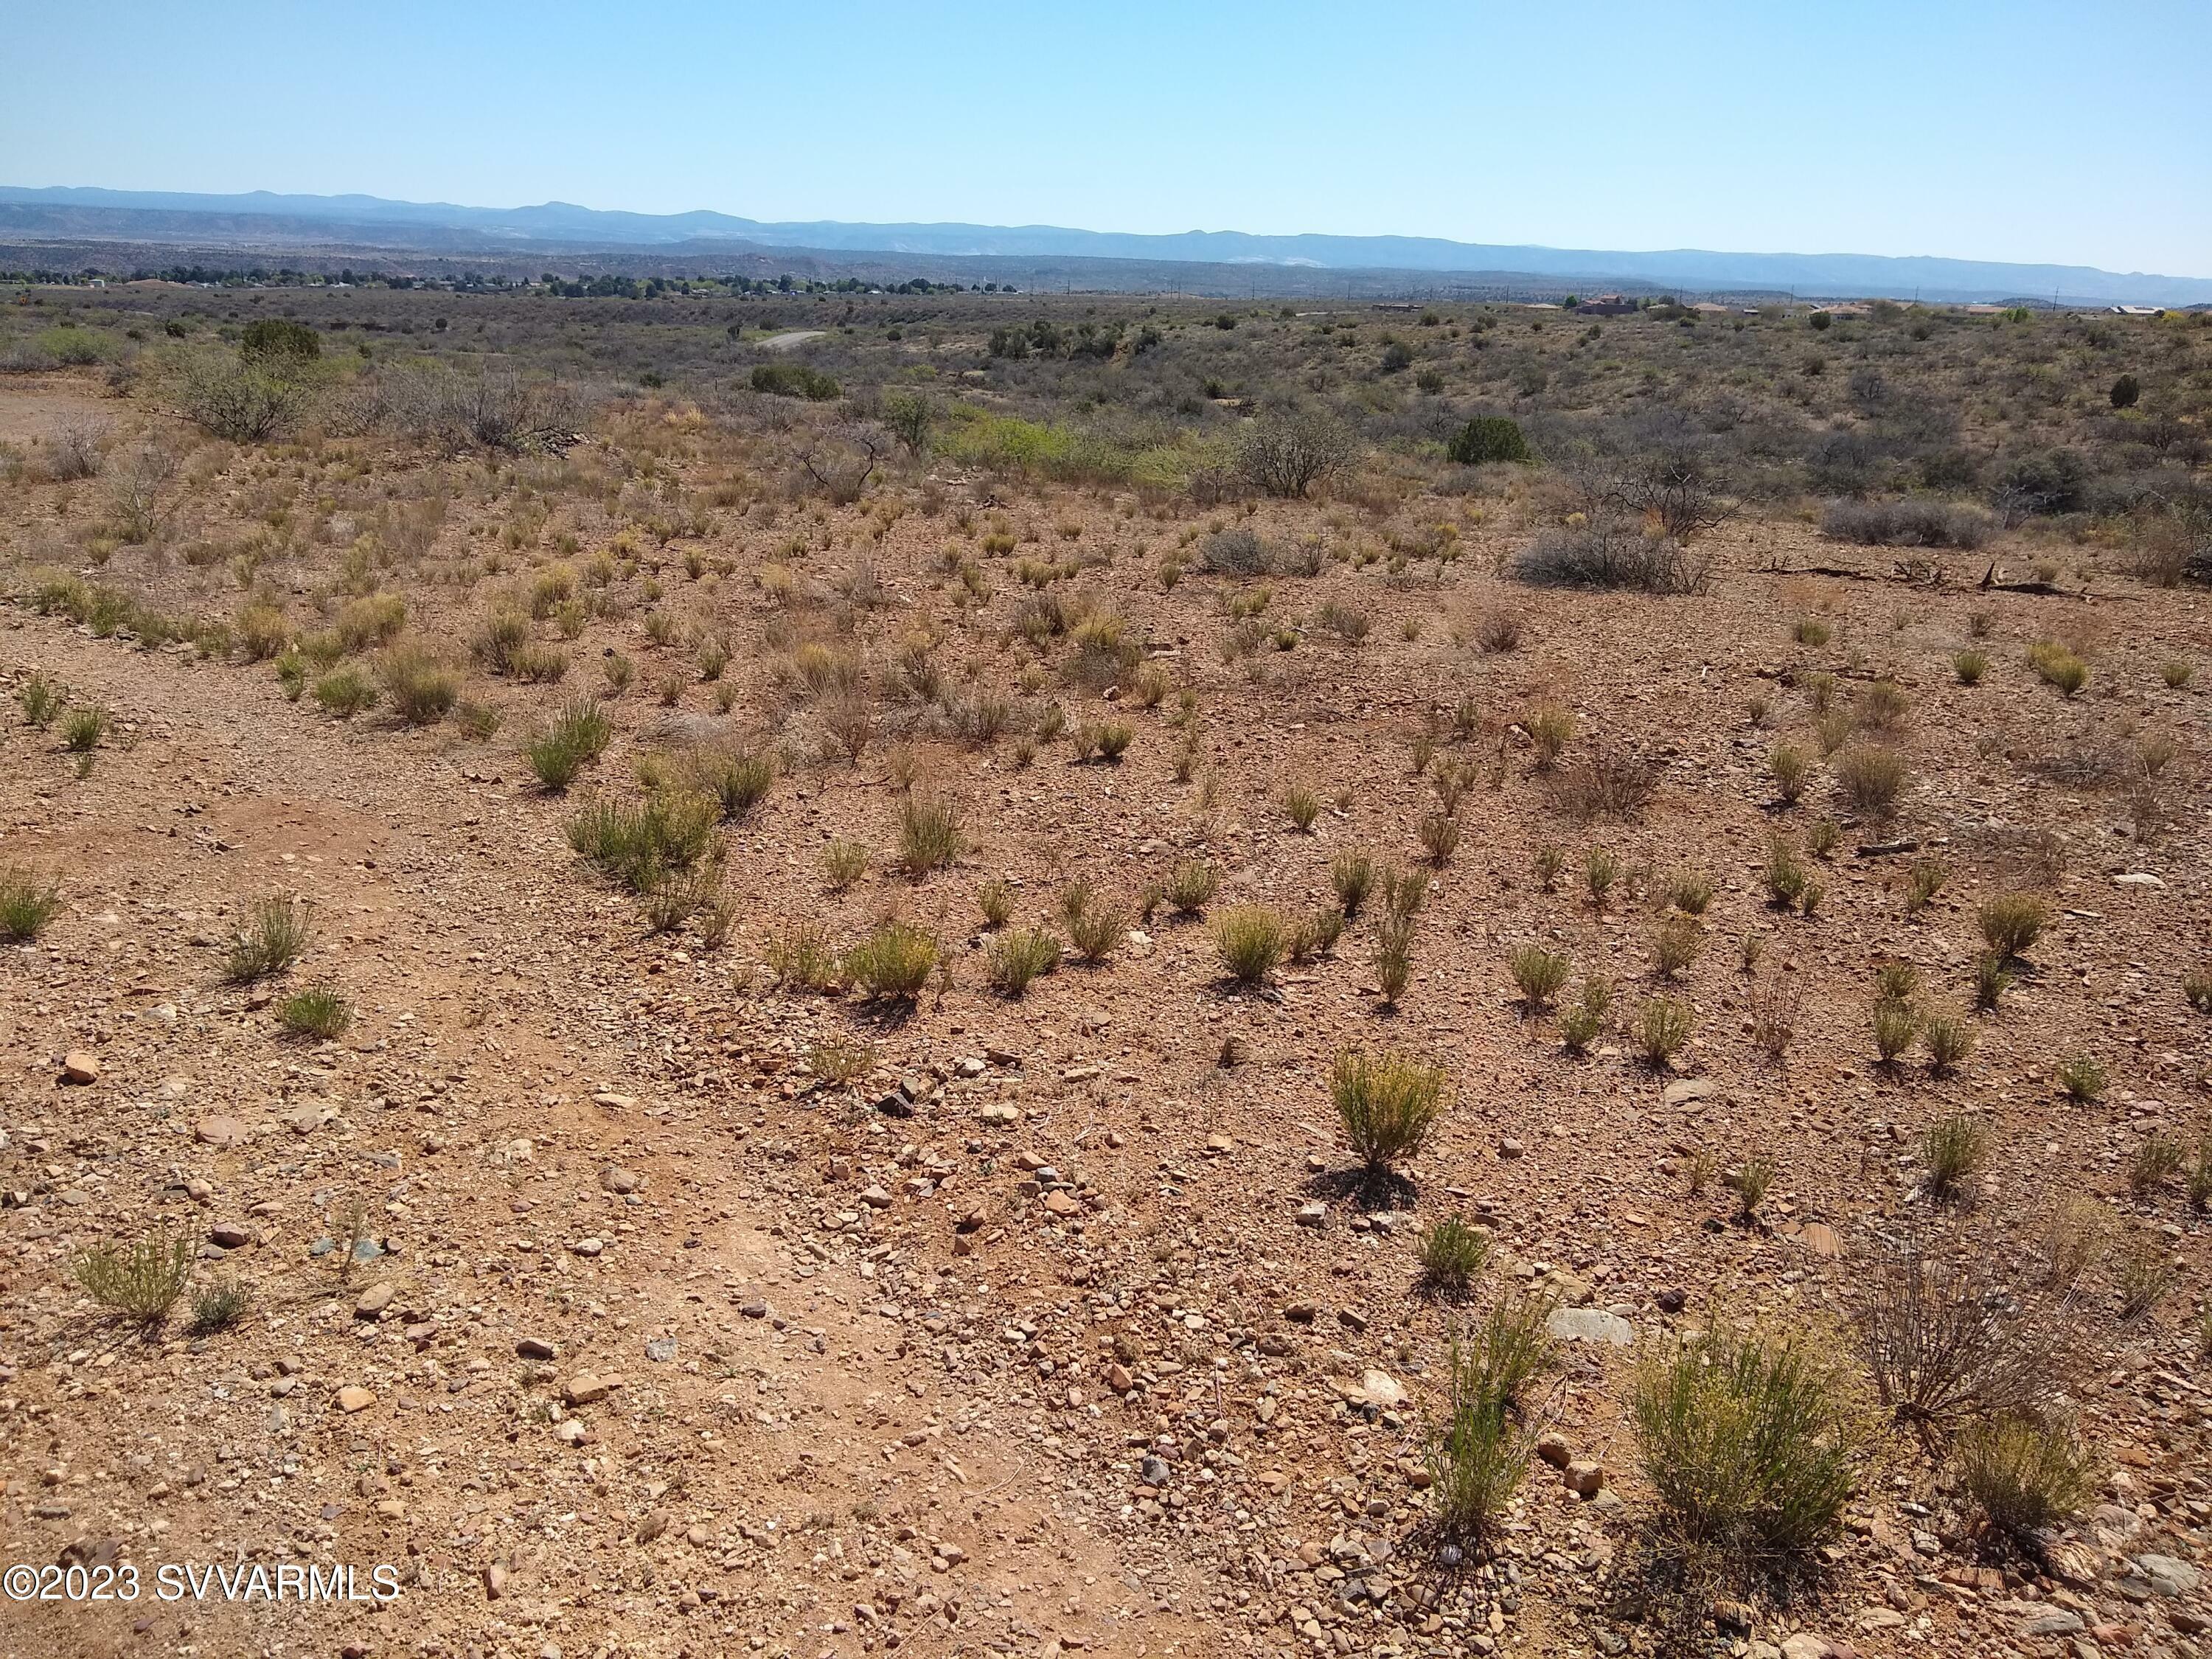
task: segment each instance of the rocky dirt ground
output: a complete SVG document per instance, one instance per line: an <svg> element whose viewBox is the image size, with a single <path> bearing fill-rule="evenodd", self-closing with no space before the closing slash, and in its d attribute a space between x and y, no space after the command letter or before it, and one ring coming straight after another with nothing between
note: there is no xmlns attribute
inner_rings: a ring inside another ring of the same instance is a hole
<svg viewBox="0 0 2212 1659"><path fill-rule="evenodd" d="M610 697L617 744L568 799L540 789L515 740L617 647L658 671L641 602L592 618L563 690L471 681L508 719L489 742L289 702L266 670L106 637L18 602L0 613L0 677L52 676L115 721L89 772L10 707L0 752L0 857L58 877L66 905L39 939L0 952L0 1557L90 1565L397 1568L390 1604L0 1604L0 1654L1623 1654L1662 1644L1621 1601L1650 1508L1620 1400L1638 1346L1714 1316L1837 1329L1856 1264L1929 1210L1913 1151L1926 1124L1972 1109L1996 1131L1969 1230L2030 1239L2066 1199L2090 1200L2111 1260L2154 1260L2171 1288L2134 1320L2101 1277L2083 1304L2075 1403L2104 1462L2096 1501L2033 1563L1972 1538L1948 1480L1901 1443L1871 1470L1822 1573L1790 1598L1728 1604L1698 1641L1737 1655L2206 1653L2205 1230L2173 1182L2139 1196L2124 1176L2142 1141L2205 1133L2209 1026L2179 988L2209 943L2203 677L2169 688L2160 665L2212 653L2202 598L2069 570L2051 593L1977 591L1987 556L1956 558L1943 586L1801 574L1815 563L1892 574L1784 519L1729 526L1714 592L1683 599L1530 592L1494 574L1526 520L1457 504L1460 559L1275 580L1270 620L1356 603L1372 631L1224 661L1226 580L1152 574L1178 526L1074 497L1003 509L1030 556L1112 552L1085 571L1199 711L1202 764L1177 782L1176 701L1126 712L1137 736L1118 765L962 744L925 726L833 763L775 688L785 607L750 579L783 535L738 527L695 544L727 577L687 582L681 544L653 556L690 615L729 634L739 724L805 751L726 841L734 936L655 935L568 850L566 818L649 750L721 726L706 689ZM1257 994L1224 981L1204 925L1161 911L1098 966L1071 963L1011 1001L987 987L976 884L1003 874L1036 921L1073 877L1127 896L1186 855L1220 866L1220 895L1311 909L1348 846L1412 864L1433 791L1407 757L1421 732L1474 769L1458 851L1428 874L1410 987L1381 1008L1367 921ZM1495 1239L1492 1284L1559 1298L1546 1442L1490 1559L1448 1565L1428 1534L1424 1437L1456 1309L1419 1290L1419 1230L1459 1213ZM1875 963L1910 960L1942 1003L1966 1005L1982 896L2033 884L2059 915L1955 1077L1877 1066L1867 1031ZM820 516L823 545L866 543L883 595L860 626L875 652L924 623L993 676L1019 586L1000 556L983 614L957 605L940 562L963 483L876 532L856 507ZM1782 810L1766 770L1778 737L1812 745L1808 677L1825 668L1850 697L1893 678L1916 783L1899 825L1853 823L1826 792ZM1389 1206L1361 1201L1327 1092L1329 1058L1345 1043L1400 1046L1449 1066L1456 1103ZM85 1248L164 1224L195 1240L198 1279L249 1285L254 1312L213 1335L103 1323L66 1270ZM842 945L891 911L939 930L951 981L902 1012L776 988L762 960L789 919L818 917ZM1517 722L1541 701L1576 712L1568 758L1617 741L1659 766L1656 802L1626 823L1563 817ZM1621 1024L1579 1059L1518 1005L1504 959L1533 939L1619 981ZM226 984L220 948L246 905L279 891L310 906L311 947L283 981ZM889 868L902 769L958 802L969 843L957 866L913 883ZM1843 817L1815 915L1768 907L1767 836ZM1698 957L1662 986L1650 962L1655 893L1677 869L1712 878ZM69 532L72 485L17 489L4 509L13 586ZM1626 1018L1663 989L1695 1009L1695 1037L1664 1071L1637 1055ZM2178 745L2160 803L2126 795L2096 757L2156 732ZM329 979L356 1008L338 1041L288 1037L274 1001ZM398 578L424 638L464 646L480 601ZM2025 666L2028 643L2057 635L2088 654L2091 688L2064 699ZM1778 1172L1755 1223L1697 1171L1765 1155ZM1379 538L1389 527L1299 505L1255 520L1269 535ZM1753 1005L1795 986L1796 1042L1778 1063L1752 1042ZM171 592L191 574L126 547L91 576ZM835 894L819 865L832 835L870 841L879 868ZM1577 896L1584 854L1607 846L1631 872L1607 908ZM2111 1072L2101 1101L2069 1103L2054 1067L2085 1050ZM1900 895L1912 859L1938 854L1949 880L1916 916ZM1280 805L1292 778L1332 803L1303 834ZM1476 624L1503 611L1522 623L1516 649L1482 651ZM873 1066L840 1085L821 1056L865 1042ZM807 580L838 577L847 554L782 552ZM1974 640L1993 666L1967 688L1949 662ZM1567 854L1557 892L1533 873L1542 844ZM1826 646L1792 639L1797 616L1826 618Z"/></svg>

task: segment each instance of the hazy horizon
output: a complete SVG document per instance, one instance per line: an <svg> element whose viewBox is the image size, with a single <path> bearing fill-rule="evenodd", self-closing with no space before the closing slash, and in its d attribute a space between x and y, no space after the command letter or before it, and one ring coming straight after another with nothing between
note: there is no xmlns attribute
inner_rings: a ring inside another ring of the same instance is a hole
<svg viewBox="0 0 2212 1659"><path fill-rule="evenodd" d="M1405 236L1543 248L1822 252L2079 265L2123 273L2212 274L2212 224L2192 159L2212 149L2212 106L2192 65L2212 60L2212 13L2173 3L2130 4L2085 19L2052 3L1932 15L1884 0L1836 21L1722 3L1689 24L1635 9L1536 17L1503 9L1418 6L1366 29L1320 8L1171 9L1148 0L1106 19L988 4L950 18L865 6L828 39L799 15L695 8L615 37L559 0L516 30L505 16L403 5L343 20L246 3L189 15L136 3L94 36L52 12L27 15L14 32L19 93L0 116L13 173L89 187L215 193L349 194L460 205L559 202L647 215L720 210L760 221L1070 227L1152 236L1221 226L1262 235ZM76 118L96 88L103 120Z"/></svg>

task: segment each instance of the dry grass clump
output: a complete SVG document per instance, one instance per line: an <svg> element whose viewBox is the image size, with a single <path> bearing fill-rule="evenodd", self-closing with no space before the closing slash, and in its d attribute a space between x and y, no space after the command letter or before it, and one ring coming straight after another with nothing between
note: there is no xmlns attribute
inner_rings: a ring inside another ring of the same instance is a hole
<svg viewBox="0 0 2212 1659"><path fill-rule="evenodd" d="M1844 1508L1858 1488L1858 1469L1866 1437L1846 1379L1808 1340L1794 1335L1735 1332L1717 1322L1693 1339L1648 1350L1638 1364L1629 1390L1628 1408L1637 1432L1639 1464L1658 1504L1657 1540L1682 1559L1748 1574L1799 1566L1841 1532Z"/></svg>
<svg viewBox="0 0 2212 1659"><path fill-rule="evenodd" d="M1340 1050L1333 1065L1330 1085L1333 1101L1352 1148L1369 1172L1378 1174L1419 1152L1447 1104L1449 1080L1443 1068L1386 1052L1374 1056L1358 1049Z"/></svg>
<svg viewBox="0 0 2212 1659"><path fill-rule="evenodd" d="M106 1314L148 1327L159 1325L186 1287L194 1258L192 1240L183 1234L158 1230L125 1243L102 1243L76 1255L70 1263L70 1276Z"/></svg>
<svg viewBox="0 0 2212 1659"><path fill-rule="evenodd" d="M1893 817L1911 781L1911 769L1902 755L1894 750L1874 744L1855 743L1844 746L1832 759L1832 767L1839 791L1852 810L1881 823Z"/></svg>
<svg viewBox="0 0 2212 1659"><path fill-rule="evenodd" d="M1284 958L1290 942L1290 927L1278 912L1267 906L1255 903L1234 906L1215 913L1209 920L1215 945L1226 970L1242 983L1257 988Z"/></svg>
<svg viewBox="0 0 2212 1659"><path fill-rule="evenodd" d="M977 901L987 927L993 928L1003 927L1012 916L1016 901L1012 885L1002 877L993 877L985 880L978 888Z"/></svg>
<svg viewBox="0 0 2212 1659"><path fill-rule="evenodd" d="M2094 1496L2099 1466L2091 1450L2068 1425L2027 1413L2010 1413L1972 1425L1960 1437L1957 1449L1960 1489L1989 1530L2023 1547L2035 1548L2041 1534L2078 1513Z"/></svg>
<svg viewBox="0 0 2212 1659"><path fill-rule="evenodd" d="M2058 643L2045 641L2029 647L2027 662L2041 680L2057 689L2069 698L2077 694L2087 684L2090 672L2087 664L2076 653Z"/></svg>
<svg viewBox="0 0 2212 1659"><path fill-rule="evenodd" d="M41 879L28 867L12 864L0 868L0 940L10 944L25 944L35 939L63 907L58 885Z"/></svg>
<svg viewBox="0 0 2212 1659"><path fill-rule="evenodd" d="M1823 514L1820 532L1830 538L1863 545L1945 548L1970 550L1981 547L1994 527L1988 515L1972 508L1931 498L1908 498L1886 501L1842 499L1830 502Z"/></svg>
<svg viewBox="0 0 2212 1659"><path fill-rule="evenodd" d="M837 965L826 928L818 922L798 920L769 937L763 948L763 959L780 987L796 987L815 994L830 990L837 983Z"/></svg>
<svg viewBox="0 0 2212 1659"><path fill-rule="evenodd" d="M895 919L884 921L869 936L847 951L842 964L844 977L860 988L868 1000L912 1000L923 989L938 962L939 948L933 934L913 924Z"/></svg>
<svg viewBox="0 0 2212 1659"><path fill-rule="evenodd" d="M1628 819L1638 816L1657 792L1659 769L1619 744L1599 744L1573 764L1554 774L1552 796L1560 810L1577 821L1586 823L1602 818Z"/></svg>
<svg viewBox="0 0 2212 1659"><path fill-rule="evenodd" d="M1602 975L1592 975L1586 976L1574 1001L1559 1014L1559 1027L1563 1042L1571 1054L1583 1054L1603 1031L1613 994L1611 981Z"/></svg>
<svg viewBox="0 0 2212 1659"><path fill-rule="evenodd" d="M872 855L870 848L864 842L850 838L837 837L831 840L824 848L822 862L825 882L833 891L842 892L859 881L867 870Z"/></svg>
<svg viewBox="0 0 2212 1659"><path fill-rule="evenodd" d="M228 1329L242 1322L252 1310L252 1297L247 1288L234 1278L224 1277L196 1291L192 1297L191 1328L194 1335L207 1336Z"/></svg>
<svg viewBox="0 0 2212 1659"><path fill-rule="evenodd" d="M435 724L451 710L459 696L459 678L424 649L402 646L387 650L378 660L376 672L383 690L403 720L418 726Z"/></svg>
<svg viewBox="0 0 2212 1659"><path fill-rule="evenodd" d="M311 690L315 702L328 714L337 719L349 719L374 707L381 698L381 687L366 672L356 665L348 664L317 678Z"/></svg>
<svg viewBox="0 0 2212 1659"><path fill-rule="evenodd" d="M304 952L311 932L305 907L282 895L270 895L252 902L234 928L225 952L225 976L234 983L251 983L284 971Z"/></svg>
<svg viewBox="0 0 2212 1659"><path fill-rule="evenodd" d="M1071 943L1086 962L1096 963L1108 960L1126 938L1134 921L1129 908L1121 902L1101 897L1086 887L1073 889L1062 912L1068 927Z"/></svg>
<svg viewBox="0 0 2212 1659"><path fill-rule="evenodd" d="M1059 939L1043 929L1014 927L995 937L986 955L986 973L993 988L1008 998L1020 998L1033 980L1052 972L1060 961L1061 948Z"/></svg>
<svg viewBox="0 0 2212 1659"><path fill-rule="evenodd" d="M1662 918L1653 930L1652 945L1654 972L1662 978L1672 978L1693 963L1703 950L1704 939L1703 931L1691 916L1672 914Z"/></svg>

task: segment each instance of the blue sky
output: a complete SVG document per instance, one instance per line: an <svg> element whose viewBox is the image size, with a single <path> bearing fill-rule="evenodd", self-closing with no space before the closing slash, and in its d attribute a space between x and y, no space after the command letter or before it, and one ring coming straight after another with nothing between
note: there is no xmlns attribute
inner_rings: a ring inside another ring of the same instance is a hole
<svg viewBox="0 0 2212 1659"><path fill-rule="evenodd" d="M27 6L8 23L0 183L171 190L349 192L506 207L550 199L652 212L707 207L763 219L951 220L1141 231L1398 233L1574 246L1930 254L2212 275L2212 3L1970 3L1430 5L1176 4L756 5L300 5L119 2L96 9Z"/></svg>

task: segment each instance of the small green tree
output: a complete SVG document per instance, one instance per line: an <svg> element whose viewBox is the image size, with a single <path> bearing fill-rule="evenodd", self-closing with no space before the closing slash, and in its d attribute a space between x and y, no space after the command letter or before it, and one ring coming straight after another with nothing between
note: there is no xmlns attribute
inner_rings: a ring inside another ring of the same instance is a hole
<svg viewBox="0 0 2212 1659"><path fill-rule="evenodd" d="M1459 465L1476 465L1491 462L1527 463L1531 456L1519 422L1505 416L1481 416L1473 418L1449 441L1448 459Z"/></svg>
<svg viewBox="0 0 2212 1659"><path fill-rule="evenodd" d="M248 362L276 371L297 367L321 356L319 337L313 327L289 319L273 318L258 319L245 328L240 343L240 357Z"/></svg>
<svg viewBox="0 0 2212 1659"><path fill-rule="evenodd" d="M2141 393L2140 383L2132 374L2122 374L2112 384L2109 395L2111 404L2115 410L2124 410L2132 407L2138 402Z"/></svg>

